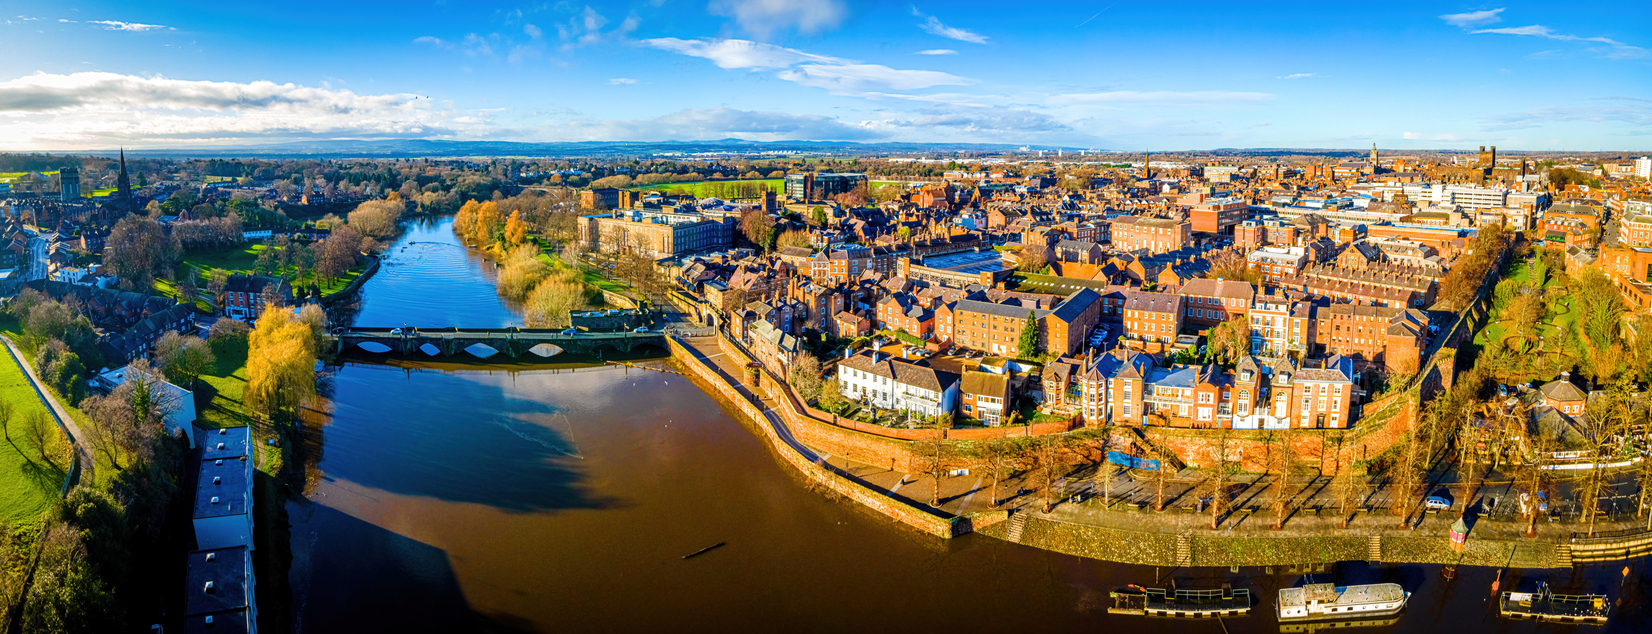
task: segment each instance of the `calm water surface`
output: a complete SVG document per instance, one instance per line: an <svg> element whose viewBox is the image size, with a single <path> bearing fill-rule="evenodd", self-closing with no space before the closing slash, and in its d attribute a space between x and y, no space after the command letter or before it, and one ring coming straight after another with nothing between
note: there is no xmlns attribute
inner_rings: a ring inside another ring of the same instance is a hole
<svg viewBox="0 0 1652 634"><path fill-rule="evenodd" d="M331 380L332 416L315 432L320 448L307 498L291 502L294 620L299 632L612 631L1105 631L1117 628L1196 632L1221 632L1219 625L1105 615L1106 593L1129 583L1153 585L1165 575L1187 586L1212 587L1224 582L1253 589L1263 604L1255 615L1225 622L1229 632L1281 632L1269 610L1276 588L1302 579L1252 568L1169 571L1080 559L975 536L945 542L922 536L806 489L744 424L680 375L587 366L538 366L523 372L481 365L402 367L351 362ZM365 325L519 326L520 312L495 297L492 265L455 243L446 221L412 227L343 318ZM1488 589L1497 571L1465 568L1449 583L1435 566L1368 566L1349 562L1316 579L1341 582L1398 581L1417 595L1396 623L1362 631L1563 631L1497 619ZM1542 579L1572 587L1635 596L1643 586L1617 587L1621 564L1582 571L1512 571L1528 586ZM1637 608L1606 630L1645 631L1652 627ZM727 545L689 561L680 557L721 541Z"/></svg>

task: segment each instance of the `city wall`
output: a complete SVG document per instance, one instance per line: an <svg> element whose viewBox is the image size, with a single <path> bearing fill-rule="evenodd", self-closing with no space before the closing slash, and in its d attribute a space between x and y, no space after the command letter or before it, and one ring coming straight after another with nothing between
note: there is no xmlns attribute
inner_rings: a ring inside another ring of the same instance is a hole
<svg viewBox="0 0 1652 634"><path fill-rule="evenodd" d="M1008 516L1005 512L990 513L948 518L891 498L807 459L780 437L759 406L724 379L713 369L708 367L674 338L667 338L672 354L687 370L690 377L711 388L718 395L730 403L759 428L777 454L809 480L898 522L932 536L950 538L1001 522ZM779 414L788 418L796 416L797 412L788 411L790 403L782 399ZM794 428L793 433L803 440Z"/></svg>

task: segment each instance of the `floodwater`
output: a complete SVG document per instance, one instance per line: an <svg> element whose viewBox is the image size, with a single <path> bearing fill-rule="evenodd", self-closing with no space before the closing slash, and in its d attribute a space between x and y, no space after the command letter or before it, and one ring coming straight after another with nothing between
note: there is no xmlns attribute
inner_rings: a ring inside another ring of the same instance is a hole
<svg viewBox="0 0 1652 634"><path fill-rule="evenodd" d="M1105 631L1114 627L1186 632L1281 632L1270 611L1277 587L1299 584L1304 577L1252 568L1176 570L1115 564L1060 555L978 536L941 542L805 488L743 422L678 374L598 366L381 365L364 354L331 377L332 417L312 433L319 448L306 498L291 502L293 626L300 632L830 631ZM494 296L491 264L456 244L446 221L413 226L344 317L362 325L493 326L520 324L520 313ZM1370 567L1362 562L1336 565L1313 579L1343 583L1397 581L1416 595L1399 619L1363 631L1550 631L1562 628L1498 619L1489 589L1498 570L1464 568L1449 582L1437 566L1393 565ZM1244 586L1258 597L1257 613L1221 623L1164 621L1106 614L1107 592L1131 583L1163 587L1173 582L1185 587ZM1502 589L1529 589L1542 580L1573 590L1601 591L1637 604L1646 572L1637 562L1627 587L1619 587L1621 564L1570 571L1504 571ZM1607 631L1646 631L1651 626L1638 605L1624 605ZM714 544L724 545L688 560L682 557Z"/></svg>

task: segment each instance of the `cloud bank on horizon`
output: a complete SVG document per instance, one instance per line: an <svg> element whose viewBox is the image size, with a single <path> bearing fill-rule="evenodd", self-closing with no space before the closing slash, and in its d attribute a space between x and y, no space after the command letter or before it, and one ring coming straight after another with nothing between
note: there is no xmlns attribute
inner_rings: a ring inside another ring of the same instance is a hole
<svg viewBox="0 0 1652 634"><path fill-rule="evenodd" d="M1325 44L1319 23L1298 8L1201 3L1189 18L1170 22L1139 6L1006 13L996 4L884 5L845 0L717 0L691 5L651 1L453 7L438 1L414 5L370 32L349 26L372 9L299 1L291 18L254 16L240 6L201 12L163 1L140 7L93 0L80 10L0 18L0 35L16 42L11 76L0 71L0 150L254 145L308 139L391 139L627 141L723 139L1006 143L1085 148L1346 147L1451 148L1490 143L1513 149L1633 149L1652 145L1652 83L1643 81L1652 59L1639 34L1652 32L1652 16L1621 12L1597 19L1579 10L1563 21L1538 4L1450 12L1371 6L1348 18L1367 27L1373 41L1346 43L1368 54L1341 59L1317 54ZM1541 76L1566 75L1564 90L1545 89ZM337 20L304 20L311 7L335 12Z"/></svg>

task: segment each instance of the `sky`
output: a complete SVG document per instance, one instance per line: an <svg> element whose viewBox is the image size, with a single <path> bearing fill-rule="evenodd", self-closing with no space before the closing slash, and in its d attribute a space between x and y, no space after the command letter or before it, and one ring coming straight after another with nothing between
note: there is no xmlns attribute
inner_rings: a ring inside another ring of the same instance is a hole
<svg viewBox="0 0 1652 634"><path fill-rule="evenodd" d="M319 139L424 139L520 141L801 140L1003 143L1044 147L1163 151L1229 148L1466 149L1488 144L1511 150L1643 150L1652 146L1652 13L1628 3L1286 2L865 2L854 0L646 0L639 2L472 2L417 0L390 2L54 1L0 2L0 150L73 150L257 145Z"/></svg>

